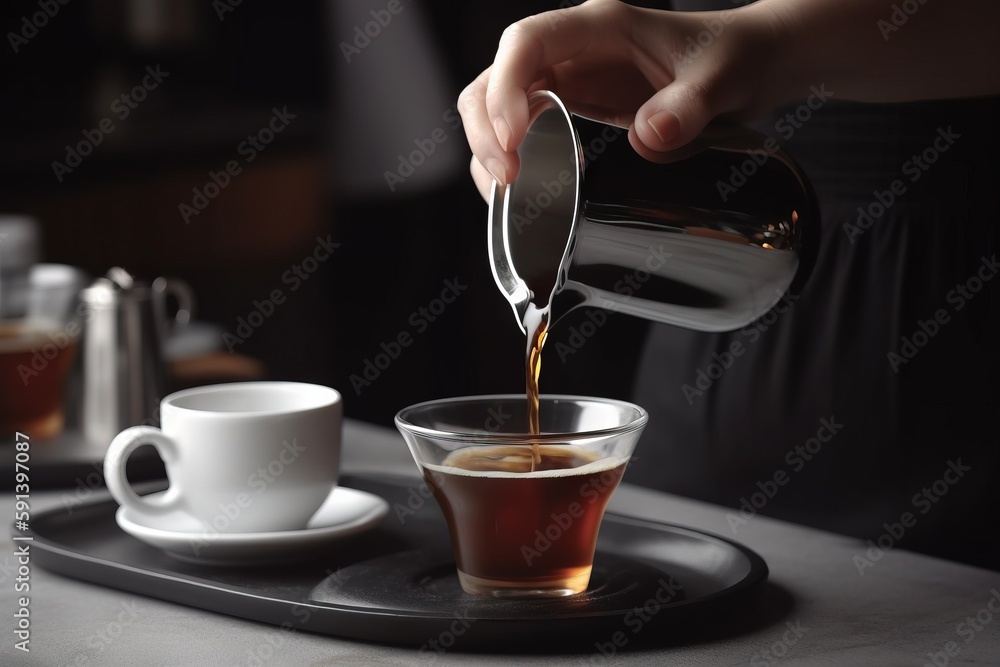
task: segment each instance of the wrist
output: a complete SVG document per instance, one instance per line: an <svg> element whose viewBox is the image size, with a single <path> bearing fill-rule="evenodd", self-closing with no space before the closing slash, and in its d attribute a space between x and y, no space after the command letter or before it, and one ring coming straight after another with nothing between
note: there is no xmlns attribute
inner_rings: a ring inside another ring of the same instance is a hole
<svg viewBox="0 0 1000 667"><path fill-rule="evenodd" d="M745 30L754 35L754 41L759 52L755 63L757 70L756 86L748 106L758 113L766 112L803 96L812 82L805 80L803 73L809 69L803 59L808 55L798 48L802 18L800 8L794 3L777 0L760 0L740 9L739 21Z"/></svg>

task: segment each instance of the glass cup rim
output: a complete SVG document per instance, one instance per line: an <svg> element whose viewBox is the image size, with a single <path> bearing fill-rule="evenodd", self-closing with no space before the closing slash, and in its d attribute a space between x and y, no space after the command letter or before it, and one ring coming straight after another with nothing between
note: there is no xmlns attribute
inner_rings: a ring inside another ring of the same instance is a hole
<svg viewBox="0 0 1000 667"><path fill-rule="evenodd" d="M593 402L634 410L638 415L625 424L608 428L566 432L551 432L534 435L526 432L516 433L495 433L483 431L443 431L413 424L405 419L405 413L425 408L467 402L494 402L502 400L527 401L525 394L508 393L459 396L427 400L406 407L398 411L394 419L396 426L401 430L430 439L488 444L501 443L507 444L556 443L565 443L567 438L584 439L618 436L633 432L644 427L648 420L648 412L640 406L624 400L584 395L556 394L539 394L539 402L550 401Z"/></svg>

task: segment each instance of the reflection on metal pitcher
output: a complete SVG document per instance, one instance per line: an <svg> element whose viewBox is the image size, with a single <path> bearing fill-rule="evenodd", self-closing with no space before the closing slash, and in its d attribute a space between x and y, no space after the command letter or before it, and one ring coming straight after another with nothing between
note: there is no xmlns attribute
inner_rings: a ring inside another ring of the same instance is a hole
<svg viewBox="0 0 1000 667"><path fill-rule="evenodd" d="M765 313L788 291L799 292L815 261L819 235L817 206L809 182L791 159L777 148L757 163L755 178L736 192L721 192L715 183L767 142L766 138L744 128L713 128L681 153L657 164L639 156L624 137L624 130L571 113L553 93L540 90L529 97L531 125L519 152L522 167L515 182L505 187L495 182L490 204L490 258L496 282L511 304L523 331L528 310L547 310L551 323L581 305L608 308L650 320L702 331L728 331L744 327Z"/></svg>

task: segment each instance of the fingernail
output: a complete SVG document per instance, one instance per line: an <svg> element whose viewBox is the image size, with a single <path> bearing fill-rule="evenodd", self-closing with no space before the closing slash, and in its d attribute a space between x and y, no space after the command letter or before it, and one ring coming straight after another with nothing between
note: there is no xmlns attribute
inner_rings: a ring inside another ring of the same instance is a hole
<svg viewBox="0 0 1000 667"><path fill-rule="evenodd" d="M502 184L506 184L504 167L501 161L496 158L487 158L484 164L484 166L497 181Z"/></svg>
<svg viewBox="0 0 1000 667"><path fill-rule="evenodd" d="M674 141L679 134L680 128L680 122L677 116L671 111L663 110L655 113L649 118L647 122L662 144L667 145Z"/></svg>
<svg viewBox="0 0 1000 667"><path fill-rule="evenodd" d="M494 121L493 126L500 145L505 151L509 150L508 144L512 133L509 125L504 118L499 118Z"/></svg>

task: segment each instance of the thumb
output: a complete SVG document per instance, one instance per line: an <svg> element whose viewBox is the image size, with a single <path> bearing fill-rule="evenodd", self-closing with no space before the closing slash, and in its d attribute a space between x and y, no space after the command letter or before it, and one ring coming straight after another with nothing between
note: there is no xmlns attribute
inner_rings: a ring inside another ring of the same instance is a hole
<svg viewBox="0 0 1000 667"><path fill-rule="evenodd" d="M658 92L639 108L629 135L634 148L646 158L655 157L650 153L660 153L680 148L696 138L715 115L704 87L693 82L684 80L676 80Z"/></svg>

